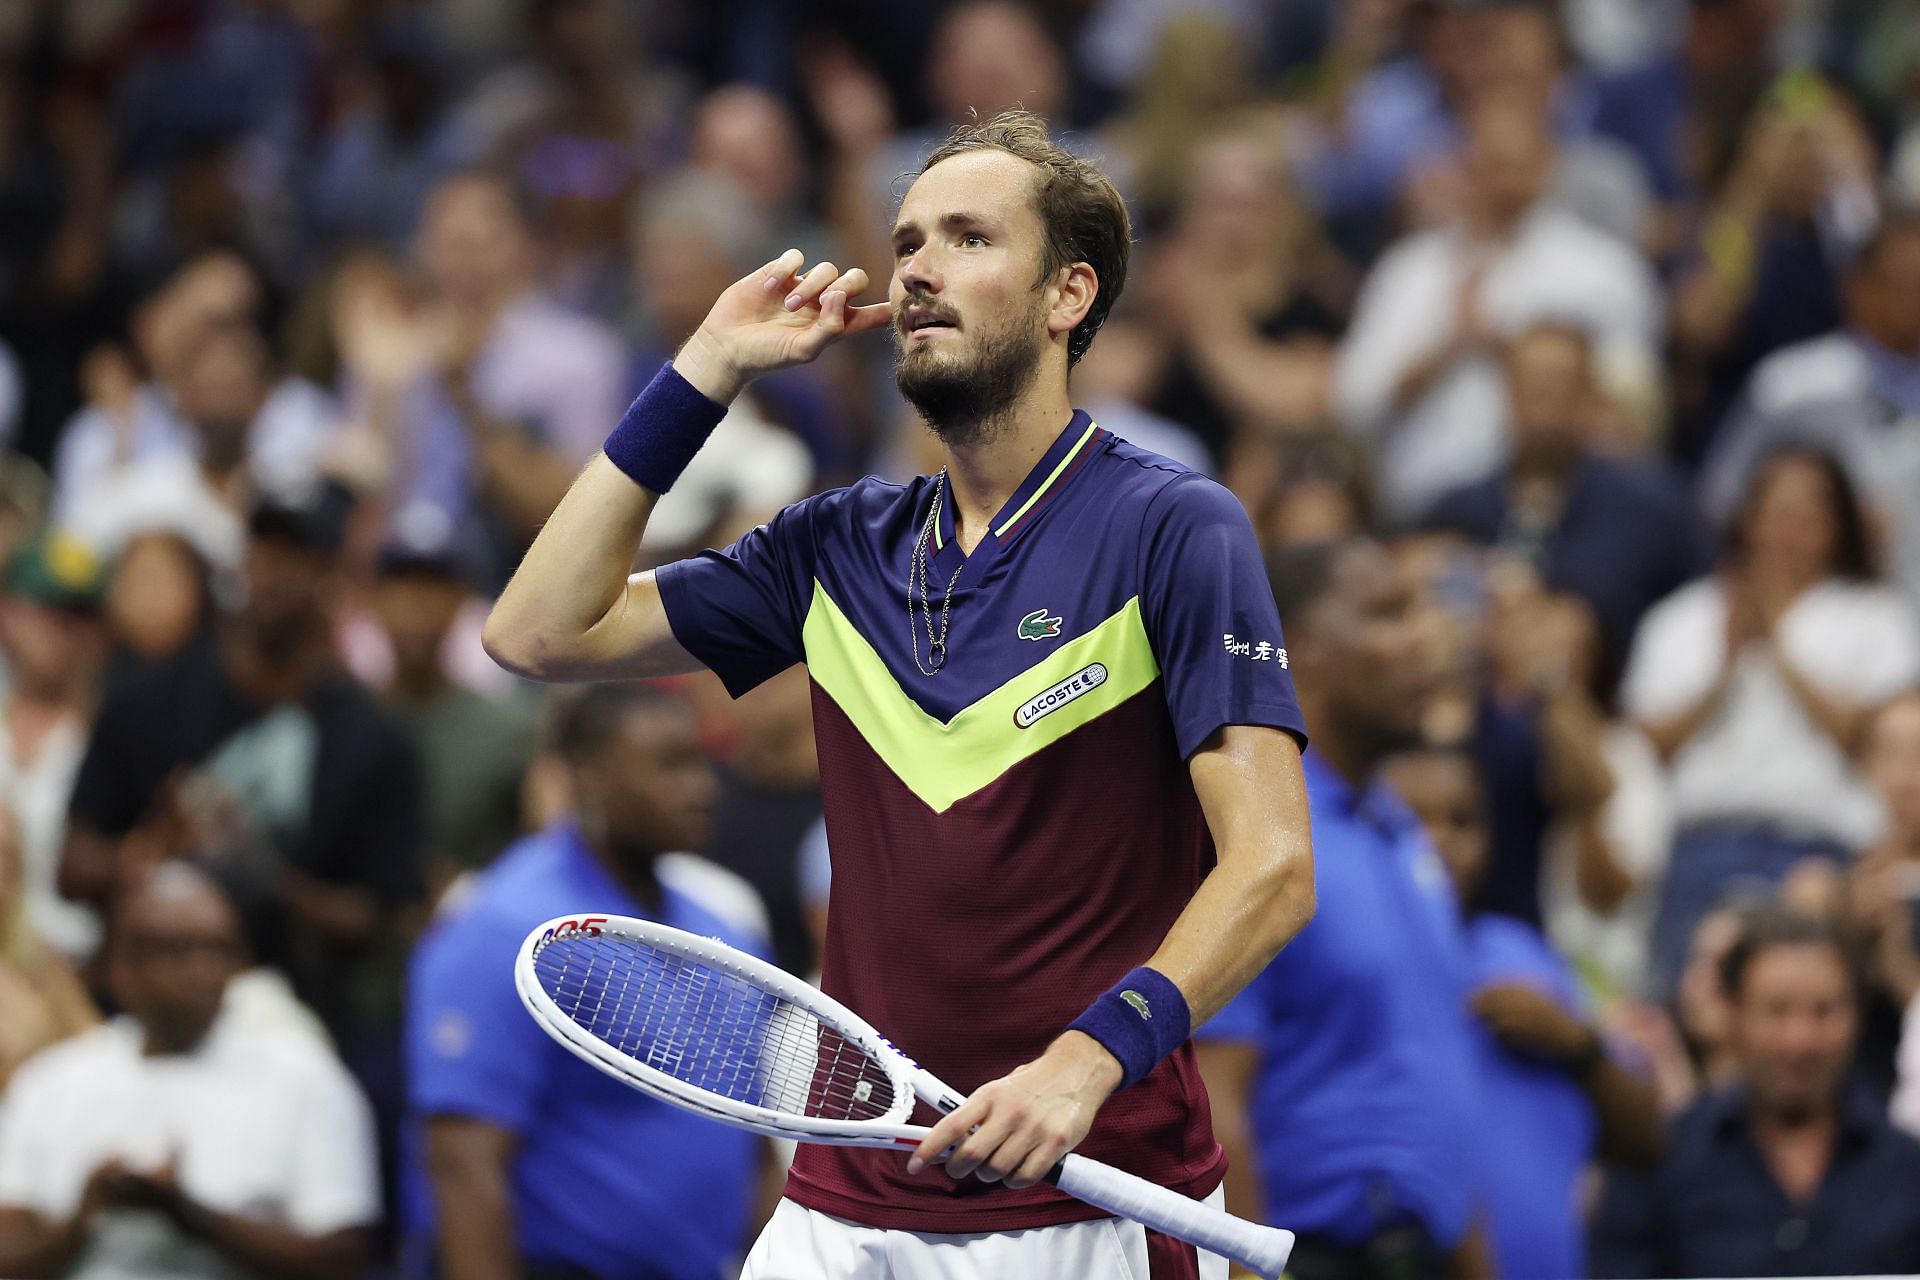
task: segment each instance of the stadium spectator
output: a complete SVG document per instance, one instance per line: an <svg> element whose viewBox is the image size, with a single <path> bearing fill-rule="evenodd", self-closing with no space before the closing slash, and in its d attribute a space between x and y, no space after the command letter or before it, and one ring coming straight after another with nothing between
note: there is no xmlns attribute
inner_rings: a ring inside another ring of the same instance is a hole
<svg viewBox="0 0 1920 1280"><path fill-rule="evenodd" d="M1873 499L1884 533L1889 577L1920 602L1920 521L1913 512L1920 495L1920 450L1914 446L1915 418L1920 415L1920 215L1890 215L1851 264L1845 284L1846 322L1842 329L1777 351L1758 364L1716 440L1701 480L1703 502L1717 520L1733 514L1754 464L1778 444L1795 442L1818 444L1842 458L1859 490Z"/></svg>
<svg viewBox="0 0 1920 1280"><path fill-rule="evenodd" d="M1890 1274L1920 1269L1920 1142L1892 1128L1877 1100L1847 1074L1858 1024L1856 985L1844 945L1828 925L1771 910L1751 917L1722 964L1722 981L1731 1002L1731 1040L1741 1083L1709 1093L1673 1122L1662 1164L1647 1175L1611 1172L1591 1226L1593 1274L1605 1277Z"/></svg>
<svg viewBox="0 0 1920 1280"><path fill-rule="evenodd" d="M1392 751L1417 741L1432 676L1420 659L1412 587L1381 547L1365 540L1295 548L1274 558L1273 577L1306 720L1315 727L1306 765L1316 852L1317 910L1312 923L1197 1036L1217 1132L1229 1155L1228 1208L1299 1233L1288 1273L1306 1280L1336 1277L1488 1275L1478 1051L1468 1013L1470 956L1444 869L1413 815L1376 774Z"/></svg>
<svg viewBox="0 0 1920 1280"><path fill-rule="evenodd" d="M53 1043L86 1030L99 1021L99 1013L76 971L29 913L23 838L20 823L11 811L0 806L0 1090L24 1061Z"/></svg>
<svg viewBox="0 0 1920 1280"><path fill-rule="evenodd" d="M1698 204L1714 170L1738 145L1740 124L1774 73L1775 40L1784 15L1778 0L1688 0L1677 37L1642 63L1599 78L1594 85L1592 109L1595 130L1623 142L1638 155L1658 197L1673 209L1682 210ZM1614 2L1606 7L1617 12L1628 7Z"/></svg>
<svg viewBox="0 0 1920 1280"><path fill-rule="evenodd" d="M418 897L419 776L412 747L366 692L339 673L330 635L348 496L328 487L264 501L254 509L243 573L244 602L218 620L211 636L111 690L101 708L73 792L59 884L71 897L105 906L128 871L177 855L204 860L234 880L260 960L282 966L351 1056L366 1036L377 1042L398 1033L379 1022L390 1014L398 994L367 990L361 957L394 927L400 911Z"/></svg>
<svg viewBox="0 0 1920 1280"><path fill-rule="evenodd" d="M250 1032L223 1013L223 995L242 962L242 929L230 903L207 876L184 864L168 864L130 887L118 906L110 946L112 990L125 1015L43 1052L14 1074L0 1112L0 1271L12 1276L59 1275L98 1280L130 1274L242 1279L250 1275L354 1278L364 1267L379 1206L371 1117L352 1081L328 1052L297 1036Z"/></svg>
<svg viewBox="0 0 1920 1280"><path fill-rule="evenodd" d="M1605 685L1599 624L1583 600L1563 594L1543 599L1524 624L1540 628L1540 643L1522 646L1535 665L1535 694L1543 699L1539 720L1545 752L1538 780L1552 809L1541 847L1541 906L1548 935L1601 997L1642 995L1646 989L1648 937L1674 832L1662 760L1640 729L1619 717Z"/></svg>
<svg viewBox="0 0 1920 1280"><path fill-rule="evenodd" d="M1872 840L1876 819L1874 799L1849 758L1867 710L1920 675L1920 648L1910 604L1874 580L1867 531L1851 484L1837 462L1824 453L1788 446L1757 464L1719 571L1680 590L1650 612L1635 644L1623 689L1623 704L1667 762L1677 832L1653 939L1654 977L1663 991L1672 981L1695 920L1742 880L1776 885L1804 858L1835 860Z"/></svg>
<svg viewBox="0 0 1920 1280"><path fill-rule="evenodd" d="M1487 474L1507 453L1507 412L1496 352L1500 340L1534 321L1551 318L1577 324L1593 334L1596 345L1650 353L1660 336L1661 302L1657 283L1638 252L1543 200L1555 146L1546 121L1503 98L1481 101L1465 120L1463 216L1453 223L1413 234L1388 250L1370 272L1339 356L1334 401L1341 418L1375 448L1383 509L1394 521L1413 521L1447 490Z"/></svg>
<svg viewBox="0 0 1920 1280"><path fill-rule="evenodd" d="M1470 914L1466 926L1474 1012L1480 1024L1482 1116L1489 1227L1498 1274L1535 1280L1571 1279L1587 1274L1582 1239L1582 1183L1589 1162L1598 1157L1650 1166L1658 1157L1660 1114L1653 1087L1615 1062L1606 1042L1586 1012L1577 976L1537 929L1511 918L1484 912ZM1459 749L1427 748L1395 754L1381 767L1381 776L1417 815L1446 867L1463 908L1468 910L1486 868L1489 845L1485 794L1472 755Z"/></svg>
<svg viewBox="0 0 1920 1280"><path fill-rule="evenodd" d="M766 245L752 255L759 262L785 245L800 247L810 260L830 259L833 247L828 228L809 212L804 142L791 107L780 96L748 84L726 84L711 91L697 103L689 128L689 164L694 171L725 176L753 206L760 224L770 230Z"/></svg>
<svg viewBox="0 0 1920 1280"><path fill-rule="evenodd" d="M1597 400L1591 334L1580 328L1545 319L1529 325L1504 343L1501 351L1513 445L1505 463L1487 476L1442 496L1424 518L1426 527L1453 531L1481 545L1497 546L1532 566L1550 589L1575 593L1590 605L1600 621L1609 682L1616 678L1640 619L1651 606L1710 567L1711 553L1705 532L1679 479L1652 460L1605 457L1592 447Z"/></svg>
<svg viewBox="0 0 1920 1280"><path fill-rule="evenodd" d="M0 656L4 656L7 688L0 704L0 803L7 810L20 880L17 892L31 929L65 955L82 964L93 955L100 938L100 919L88 906L68 900L58 889L60 855L68 807L93 719L106 652L99 614L105 581L103 565L86 546L69 537L49 533L13 555L0 588Z"/></svg>
<svg viewBox="0 0 1920 1280"><path fill-rule="evenodd" d="M1696 468L1714 444L1714 431L1757 363L1776 350L1829 332L1842 322L1840 270L1868 238L1878 216L1874 147L1855 109L1838 88L1804 69L1782 74L1752 113L1713 200L1699 218L1698 240L1673 285L1671 343L1675 366L1675 453L1687 466Z"/></svg>
<svg viewBox="0 0 1920 1280"><path fill-rule="evenodd" d="M445 651L451 631L474 595L447 548L394 542L381 552L373 596L373 610L390 645L393 661L384 701L408 731L422 767L422 863L433 898L461 872L485 867L524 831L521 818L522 785L534 748L534 702L520 690L492 697L460 684L449 672Z"/></svg>
<svg viewBox="0 0 1920 1280"><path fill-rule="evenodd" d="M1481 578L1482 635L1466 675L1474 704L1469 737L1490 794L1491 858L1472 908L1512 916L1540 928L1544 921L1543 862L1554 839L1573 842L1575 869L1597 901L1613 907L1632 889L1627 855L1606 830L1606 810L1617 782L1604 742L1605 717L1593 693L1592 613L1578 597L1546 593L1532 570L1514 560L1496 556Z"/></svg>
<svg viewBox="0 0 1920 1280"><path fill-rule="evenodd" d="M125 473L159 461L189 467L203 460L217 477L247 472L263 484L281 484L311 477L333 415L327 397L304 378L275 376L269 352L257 344L270 310L269 286L257 267L232 250L216 249L197 255L171 275L135 312L133 356L109 346L92 354L83 372L89 405L66 426L53 460L54 518L74 524L88 507L105 507L90 518L109 518L114 501L102 495ZM151 380L141 383L131 360L136 356ZM203 458L202 449L210 443L214 457Z"/></svg>
<svg viewBox="0 0 1920 1280"><path fill-rule="evenodd" d="M1315 223L1288 182L1279 132L1249 119L1216 128L1191 147L1174 214L1146 276L1160 350L1149 408L1199 435L1235 491L1231 455L1247 452L1270 457L1272 436L1321 429L1329 423L1333 346L1345 324L1342 309L1323 279L1326 251Z"/></svg>
<svg viewBox="0 0 1920 1280"><path fill-rule="evenodd" d="M114 674L171 659L196 640L205 640L216 615L216 568L188 535L158 526L135 534L115 554L105 608L118 666Z"/></svg>
<svg viewBox="0 0 1920 1280"><path fill-rule="evenodd" d="M355 388L397 449L393 499L396 527L412 529L438 524L496 574L549 513L579 464L595 451L608 423L619 419L627 364L616 336L599 323L557 305L534 289L537 237L513 188L500 178L468 171L437 186L423 214L417 249L431 290L425 308L410 313L391 299L385 309L356 315L357 324L383 324L378 345L397 345L378 385Z"/></svg>
<svg viewBox="0 0 1920 1280"><path fill-rule="evenodd" d="M649 1276L709 1280L739 1258L755 1228L759 1140L634 1093L554 1044L521 1008L507 960L535 924L583 909L655 919L767 955L766 919L752 891L736 877L686 852L707 840L717 788L687 704L648 685L629 683L567 692L553 705L549 747L566 765L572 817L511 847L429 931L416 952L409 987L409 1091L417 1158L409 1175L410 1229L423 1241L437 1241L438 1273L452 1280L486 1277Z"/></svg>
<svg viewBox="0 0 1920 1280"><path fill-rule="evenodd" d="M260 490L294 488L317 483L334 422L332 405L315 387L296 377L275 381L265 340L244 322L216 321L206 324L182 350L169 418L179 434L177 447L100 472L71 494L65 517L72 529L104 549L127 540L129 529L161 507L208 513L197 518L211 527L222 508L236 517L248 510Z"/></svg>
<svg viewBox="0 0 1920 1280"><path fill-rule="evenodd" d="M327 248L344 243L371 242L392 255L403 253L430 192L447 174L479 159L476 145L457 129L447 102L448 70L423 21L402 14L386 20L370 37L361 62L343 76L354 96L315 143L306 191L305 211L314 241L305 248L316 262Z"/></svg>

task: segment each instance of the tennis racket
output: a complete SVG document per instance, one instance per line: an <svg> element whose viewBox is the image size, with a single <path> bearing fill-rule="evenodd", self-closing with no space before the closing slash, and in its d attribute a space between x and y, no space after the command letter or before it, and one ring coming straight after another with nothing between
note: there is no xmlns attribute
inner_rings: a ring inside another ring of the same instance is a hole
<svg viewBox="0 0 1920 1280"><path fill-rule="evenodd" d="M905 1056L867 1023L815 987L724 943L644 920L614 916L556 918L536 928L525 940L515 963L516 990L532 1016L554 1039L595 1068L664 1102L752 1132L796 1141L911 1151L931 1130L907 1123L917 1097L945 1114L966 1099ZM1278 1277L1293 1247L1293 1233L1246 1221L1112 1167L1069 1153L1047 1179L1069 1196L1232 1260L1263 1276Z"/></svg>

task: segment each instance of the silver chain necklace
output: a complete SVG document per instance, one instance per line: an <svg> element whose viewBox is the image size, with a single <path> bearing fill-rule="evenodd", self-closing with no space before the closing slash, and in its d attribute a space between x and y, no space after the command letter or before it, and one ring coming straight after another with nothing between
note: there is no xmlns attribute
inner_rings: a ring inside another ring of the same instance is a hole
<svg viewBox="0 0 1920 1280"><path fill-rule="evenodd" d="M935 634L928 580L929 547L937 525L946 481L946 471L943 467L936 477L934 494L927 517L914 545L908 587L909 628L914 660L922 675L935 676L945 662L953 590L965 562L955 569L946 586L940 617L939 630ZM914 609L914 594L916 585L929 644L927 660L923 663L918 652L919 628Z"/></svg>

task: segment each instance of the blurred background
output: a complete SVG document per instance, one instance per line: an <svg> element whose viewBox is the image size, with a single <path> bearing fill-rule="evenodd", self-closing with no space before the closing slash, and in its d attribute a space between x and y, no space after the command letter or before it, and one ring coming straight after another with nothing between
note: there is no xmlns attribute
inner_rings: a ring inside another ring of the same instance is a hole
<svg viewBox="0 0 1920 1280"><path fill-rule="evenodd" d="M1138 242L1124 295L1072 384L1101 425L1229 485L1271 552L1372 531L1417 585L1423 657L1447 673L1426 734L1467 763L1488 866L1467 906L1537 928L1580 977L1580 1008L1679 1112L1749 1068L1718 964L1756 905L1784 906L1838 935L1860 981L1853 1019L1814 1048L1864 1087L1871 1116L1920 1131L1920 1077L1902 1074L1902 1023L1920 980L1920 8L1902 0L6 0L0 12L0 1071L0 1274L259 1274L518 1275L518 1261L447 1248L433 1203L511 1206L520 1255L565 1213L516 1164L539 1117L475 1103L480 1139L428 1159L421 1114L469 1113L409 1089L419 1044L455 1060L487 1029L453 1016L408 1030L409 954L502 850L581 811L624 813L635 848L691 853L784 966L808 974L825 906L825 856L804 673L793 671L735 704L707 677L676 682L631 709L665 722L634 769L672 770L678 797L609 795L605 726L495 669L478 647L486 605L577 470L724 285L788 246L887 278L889 216L918 160L954 122L1023 105L1108 169L1129 199ZM724 544L791 501L870 472L901 478L937 465L875 339L753 385L651 522L646 563ZM738 1203L713 1240L639 1229L611 1276L723 1275L760 1219L769 1175L749 1161L701 1186L702 1204ZM128 1025L197 1045L214 1003L221 1030L306 1048L156 1076L124 1042L35 1072L36 1057ZM654 1195L697 1132L626 1152L633 1197ZM207 1200L282 1233L263 1255L195 1217ZM1812 1211L1788 1196L1751 1228L1773 1238ZM93 1136L57 1152L29 1111ZM123 1228L64 1239L100 1211Z"/></svg>

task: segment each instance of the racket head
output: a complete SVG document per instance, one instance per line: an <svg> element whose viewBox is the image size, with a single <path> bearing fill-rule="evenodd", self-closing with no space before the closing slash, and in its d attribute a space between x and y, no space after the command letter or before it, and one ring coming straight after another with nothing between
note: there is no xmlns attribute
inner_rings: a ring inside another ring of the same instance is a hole
<svg viewBox="0 0 1920 1280"><path fill-rule="evenodd" d="M527 935L515 963L515 986L526 1009L553 1039L606 1074L672 1105L770 1137L889 1148L926 1131L906 1123L915 1103L914 1065L864 1021L815 987L726 943L653 922L624 916L575 915L548 920Z"/></svg>

